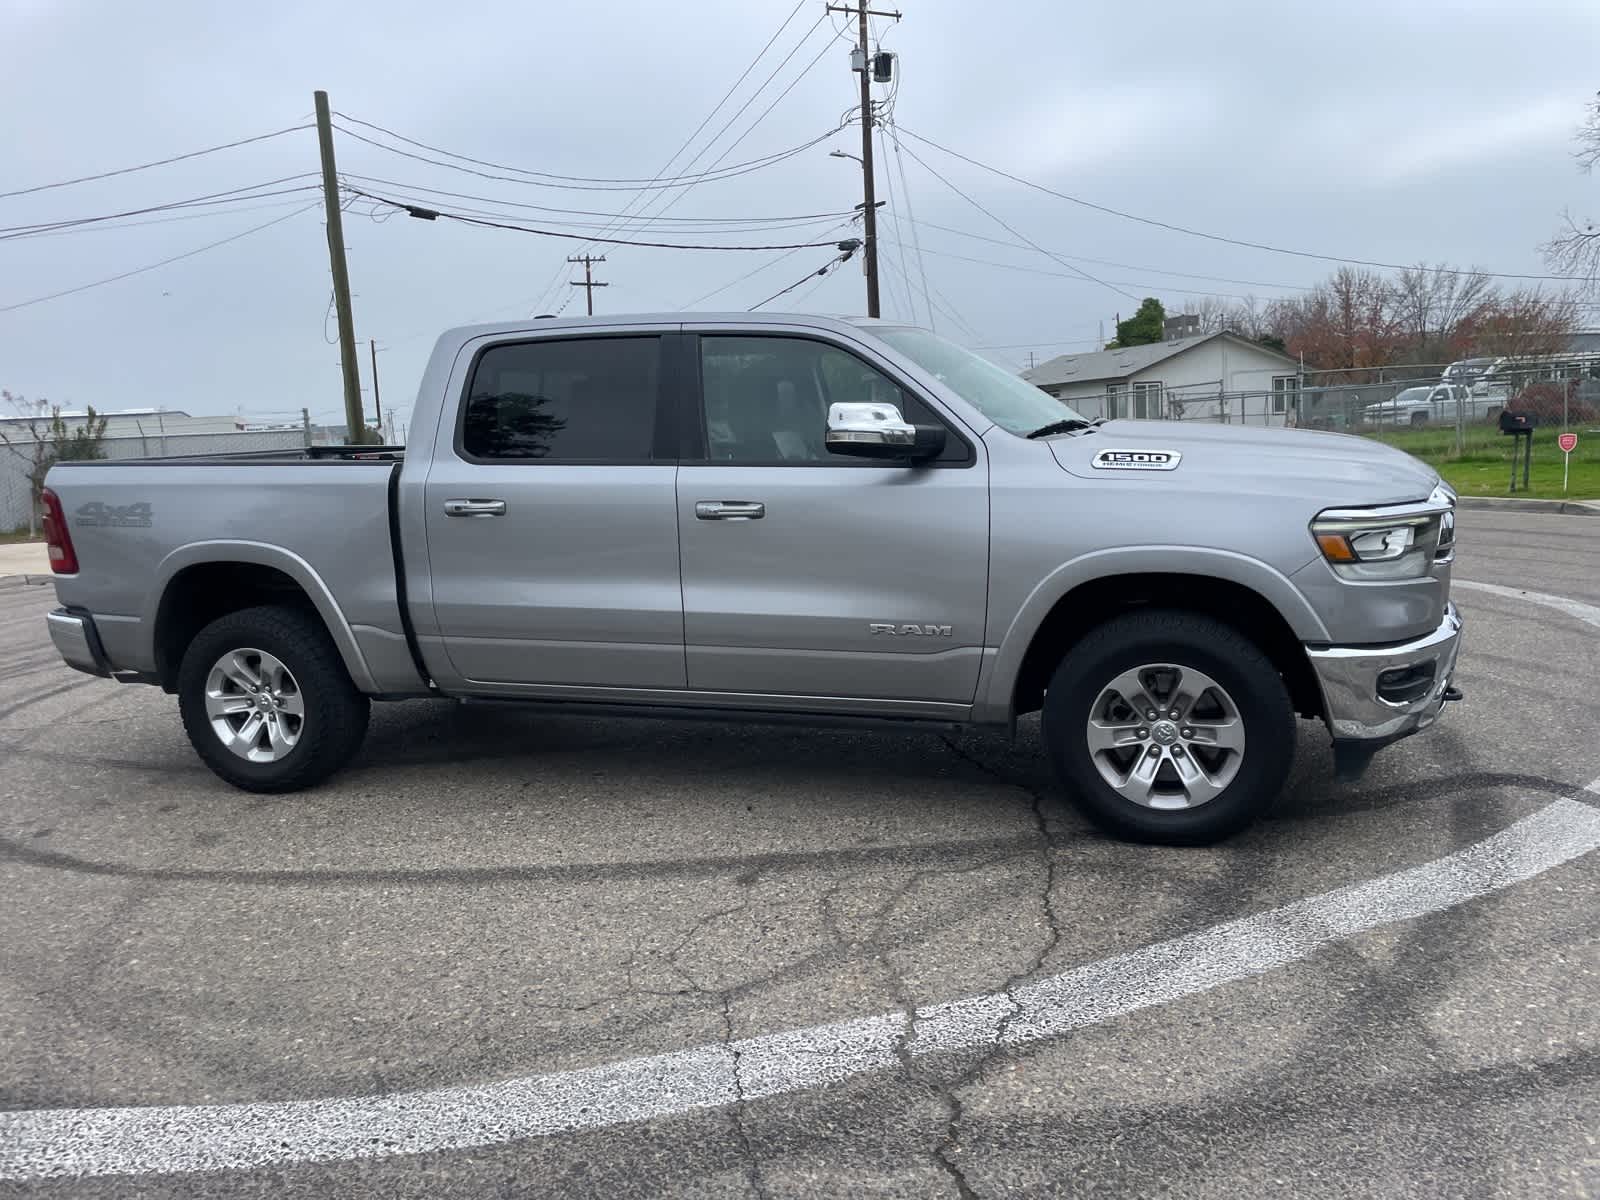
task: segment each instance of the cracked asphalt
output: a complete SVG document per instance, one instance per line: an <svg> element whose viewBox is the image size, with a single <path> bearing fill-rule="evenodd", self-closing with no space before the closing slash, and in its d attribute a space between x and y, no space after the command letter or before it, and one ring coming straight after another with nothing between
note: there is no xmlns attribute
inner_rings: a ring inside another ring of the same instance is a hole
<svg viewBox="0 0 1600 1200"><path fill-rule="evenodd" d="M1267 821L1222 847L1177 851L1107 841L1066 806L1039 753L1036 721L1008 738L559 718L434 702L380 706L357 764L319 791L259 798L226 789L191 754L168 696L76 675L58 662L42 628L51 589L0 582L0 1110L210 1104L352 1096L479 1083L574 1069L990 993L1459 851L1564 796L1600 806L1584 785L1600 776L1600 628L1500 593L1456 592L1469 629L1458 678L1467 695L1434 730L1384 751L1360 784L1335 785L1321 727L1304 722L1292 781ZM1600 856L1590 854L1495 894L1336 942L1302 961L1024 1046L897 1057L891 1066L832 1085L602 1129L401 1157L217 1172L0 1183L0 1195L96 1197L331 1196L1458 1196L1600 1195ZM1600 520L1471 510L1462 516L1457 577L1600 604Z"/></svg>

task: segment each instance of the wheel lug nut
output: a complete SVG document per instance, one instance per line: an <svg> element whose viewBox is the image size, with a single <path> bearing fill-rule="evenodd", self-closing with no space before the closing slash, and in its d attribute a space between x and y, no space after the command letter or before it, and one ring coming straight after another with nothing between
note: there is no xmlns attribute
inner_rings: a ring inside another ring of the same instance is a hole
<svg viewBox="0 0 1600 1200"><path fill-rule="evenodd" d="M1173 747L1172 752L1175 757L1182 757L1184 754L1184 748L1180 745Z"/></svg>
<svg viewBox="0 0 1600 1200"><path fill-rule="evenodd" d="M1183 728L1180 735L1186 738L1190 738L1194 736L1194 731L1190 728Z"/></svg>
<svg viewBox="0 0 1600 1200"><path fill-rule="evenodd" d="M1152 710L1147 713L1148 720L1155 721L1159 716L1158 712Z"/></svg>
<svg viewBox="0 0 1600 1200"><path fill-rule="evenodd" d="M1148 737L1148 729L1141 727L1137 731L1137 736L1142 739Z"/></svg>

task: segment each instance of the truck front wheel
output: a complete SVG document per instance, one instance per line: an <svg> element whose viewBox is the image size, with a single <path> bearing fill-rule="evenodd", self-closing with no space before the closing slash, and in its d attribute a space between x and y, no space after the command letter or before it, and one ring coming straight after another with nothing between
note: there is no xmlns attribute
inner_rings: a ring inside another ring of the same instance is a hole
<svg viewBox="0 0 1600 1200"><path fill-rule="evenodd" d="M1165 844L1207 844L1234 834L1258 816L1278 794L1290 766L1295 740L1294 711L1285 684L1267 656L1239 631L1214 619L1182 611L1154 610L1118 616L1089 633L1068 652L1049 683L1044 702L1044 738L1055 769L1088 817L1118 837Z"/></svg>
<svg viewBox="0 0 1600 1200"><path fill-rule="evenodd" d="M355 688L330 637L317 618L296 608L263 605L228 614L207 625L191 642L182 660L177 686L183 725L198 755L218 776L237 787L251 792L286 792L312 786L338 770L352 757L364 737L370 712L369 699Z"/></svg>

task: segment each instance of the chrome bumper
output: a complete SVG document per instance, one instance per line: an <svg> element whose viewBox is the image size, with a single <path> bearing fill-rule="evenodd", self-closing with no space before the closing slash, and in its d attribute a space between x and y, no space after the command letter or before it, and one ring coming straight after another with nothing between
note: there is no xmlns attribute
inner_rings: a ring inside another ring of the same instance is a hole
<svg viewBox="0 0 1600 1200"><path fill-rule="evenodd" d="M110 676L111 670L91 617L64 609L57 609L47 614L47 626L52 640L58 652L68 665L90 674L105 677Z"/></svg>
<svg viewBox="0 0 1600 1200"><path fill-rule="evenodd" d="M1307 650L1321 687L1329 729L1335 741L1388 742L1426 728L1436 720L1449 692L1459 650L1462 622L1453 604L1447 604L1444 619L1434 632L1412 642L1384 647L1336 647ZM1380 679L1404 679L1404 671L1423 678L1431 668L1431 678L1425 690L1409 699L1387 698L1380 693Z"/></svg>

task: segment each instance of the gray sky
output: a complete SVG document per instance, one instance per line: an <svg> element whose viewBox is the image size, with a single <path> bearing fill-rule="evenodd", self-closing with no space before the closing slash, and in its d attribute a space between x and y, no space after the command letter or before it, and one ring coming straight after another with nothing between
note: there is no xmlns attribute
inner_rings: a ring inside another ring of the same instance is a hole
<svg viewBox="0 0 1600 1200"><path fill-rule="evenodd" d="M903 128L1058 190L1150 217L1272 245L1395 262L1443 261L1507 272L1543 272L1537 249L1565 209L1600 213L1600 182L1574 170L1571 135L1600 79L1600 21L1592 0L1088 5L1032 0L902 0L902 22L874 22L884 47L903 56L895 116ZM702 0L698 3L230 4L177 0L157 5L0 0L8 69L0 83L0 192L119 168L308 121L314 88L327 88L336 109L463 155L569 176L636 178L656 174L790 14L794 0ZM342 416L321 210L308 192L140 218L141 224L0 241L0 308L147 265L285 216L280 223L159 269L0 315L0 387L70 405ZM581 244L400 215L378 224L360 202L345 216L358 339L376 338L385 403L407 411L433 337L448 325L583 307L561 260ZM906 193L889 151L878 189L900 219L885 223L886 315L909 316L897 237L912 201L930 283L971 331L935 308L938 328L1011 364L1091 347L1099 326L1137 303L1038 254L929 227L934 224L1008 242L1016 238L905 157ZM1268 298L1322 278L1335 264L1212 243L1093 212L1004 181L903 137L902 144L1028 239L1057 253L1131 265L1078 264L1129 293L1181 307L1188 291ZM820 52L821 58L723 161L727 166L798 145L831 129L856 98L845 41L833 42L820 0L808 0L671 173L705 169ZM316 140L309 130L178 164L0 201L0 227L140 209L317 170ZM674 309L769 263L698 307L745 309L828 261L824 248L789 254L608 248L600 312ZM860 151L853 127L784 162L731 180L703 182L660 211L669 217L765 217L845 211L860 199L857 165L826 156L829 147ZM515 203L614 213L636 199L630 191L572 191L490 180L401 158L337 134L340 171L488 199L437 198L438 205L510 211ZM824 240L828 224L728 234L663 221L624 235L651 240L764 244ZM864 312L863 277L854 261L771 306L827 312ZM693 169L685 165L793 48L789 63Z"/></svg>

